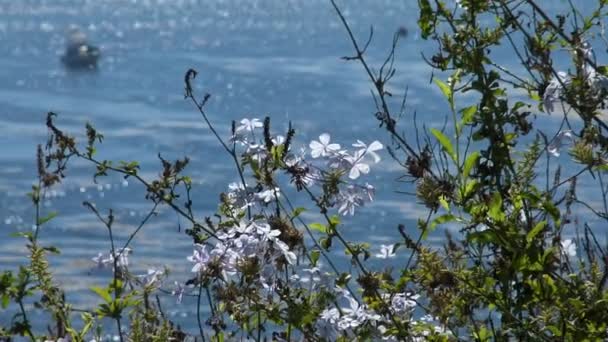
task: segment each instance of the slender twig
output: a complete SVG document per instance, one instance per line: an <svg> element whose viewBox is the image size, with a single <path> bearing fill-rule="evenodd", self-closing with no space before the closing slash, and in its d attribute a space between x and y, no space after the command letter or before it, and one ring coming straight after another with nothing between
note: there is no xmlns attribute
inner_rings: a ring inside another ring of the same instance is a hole
<svg viewBox="0 0 608 342"><path fill-rule="evenodd" d="M199 289L197 297L197 320L199 331L201 337L203 342L205 342L206 341L203 329L201 318L201 311L200 313L201 306L202 287L203 288L202 282L199 285Z"/></svg>
<svg viewBox="0 0 608 342"><path fill-rule="evenodd" d="M386 130L390 133L392 138L396 140L410 155L420 161L421 157L401 135L397 133L394 120L391 116L389 107L386 100L386 92L384 88L386 80L376 76L371 69L364 57L365 50L361 49L347 21L342 12L335 2L335 0L330 0L332 5L344 27L355 50L355 56L349 57L344 57L345 60L358 60L364 69L374 86L378 97L379 98L383 116L380 120L386 125ZM387 62L394 53L395 46L394 42L392 51L389 55ZM429 168L428 171L433 178L437 178Z"/></svg>
<svg viewBox="0 0 608 342"><path fill-rule="evenodd" d="M190 89L190 91L186 91L186 98L190 98L193 103L196 107L203 118L208 127L212 132L218 141L226 151L230 155L234 162L241 182L246 192L247 190L247 186L240 163L237 156L235 148L230 149L218 133L215 128L210 121L204 109L204 106L210 97L210 95L206 94L203 100L199 102L194 95L191 90L190 82L188 75L191 69L186 74L186 89ZM248 212L248 218L251 219L251 210L248 206L247 210Z"/></svg>

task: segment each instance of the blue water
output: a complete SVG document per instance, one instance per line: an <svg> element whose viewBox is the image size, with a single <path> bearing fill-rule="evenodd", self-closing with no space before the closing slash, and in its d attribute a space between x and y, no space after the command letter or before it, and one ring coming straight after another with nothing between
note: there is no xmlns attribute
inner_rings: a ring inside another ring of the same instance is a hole
<svg viewBox="0 0 608 342"><path fill-rule="evenodd" d="M192 105L183 98L183 76L188 67L199 70L195 92L213 94L206 110L221 134L228 138L231 119L271 116L275 133L284 132L290 120L297 130L296 145L305 146L322 132L330 132L334 140L347 147L357 139L369 142L376 139L390 145L385 132L377 127L369 82L359 64L339 59L353 50L328 0L160 0L150 1L48 0L0 0L0 197L0 269L12 269L26 261L24 239L9 237L10 232L31 230L34 210L25 195L36 180L35 157L36 144L44 143L47 134L44 122L47 110L58 113L57 125L83 139L85 122L90 122L106 136L98 157L116 160L140 160L142 174L150 179L157 176L159 168L158 153L169 159L190 155L192 162L187 171L195 180L194 201L198 217L211 216L216 209L218 195L238 176ZM92 256L110 250L105 228L80 204L85 200L93 202L103 211L113 207L117 216L117 239L123 241L152 206L145 201L143 188L114 175L93 183L91 166L77 161L69 166L68 177L44 200L43 211L57 211L60 215L40 232L42 242L60 247L62 254L49 259L59 281L68 291L68 299L80 308L89 307L98 301L88 287L106 285L110 274L93 270ZM366 39L370 25L374 25L374 43L370 48L369 63L379 65L395 32L402 25L410 31L397 48L397 75L393 81L394 105L397 110L404 90L408 85L408 108L403 127L408 134L412 134L411 114L417 109L420 125L441 126L448 108L430 82L431 72L420 56L433 53L434 45L419 39L415 22L417 14L416 1L368 0L348 0L341 5L358 38ZM396 225L403 222L414 235L416 219L427 212L413 197L397 194L395 190L411 191L411 186L395 181L402 173L398 164L385 153L383 162L374 169L369 180L378 188L376 201L343 226L348 239L370 241L374 248L397 237ZM148 267L168 267L173 271L166 284L185 280L190 268L185 258L191 253L191 242L182 231L187 225L167 209L163 209L138 235L133 244L132 271L143 273ZM76 72L65 70L58 59L63 52L65 31L70 24L78 24L103 53L97 72ZM188 329L193 328L194 302L186 298L184 304L166 309L177 322ZM0 310L0 323L9 320L9 314ZM311 204L307 219L317 216Z"/></svg>

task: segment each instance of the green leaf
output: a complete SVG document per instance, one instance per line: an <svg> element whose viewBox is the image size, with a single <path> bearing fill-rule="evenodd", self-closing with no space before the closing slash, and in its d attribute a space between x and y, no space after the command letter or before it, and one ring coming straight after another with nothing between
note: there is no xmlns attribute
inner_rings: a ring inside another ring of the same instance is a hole
<svg viewBox="0 0 608 342"><path fill-rule="evenodd" d="M52 212L50 212L47 216L39 218L37 224L40 226L48 222L54 218L58 215L58 212L54 211Z"/></svg>
<svg viewBox="0 0 608 342"><path fill-rule="evenodd" d="M93 316L89 313L82 313L81 316L82 321L86 323L85 324L82 329L82 333L79 335L84 336L85 336L92 327L94 322Z"/></svg>
<svg viewBox="0 0 608 342"><path fill-rule="evenodd" d="M475 332L474 333L475 341L483 342L490 341L491 341L492 335L492 334L486 327L482 326Z"/></svg>
<svg viewBox="0 0 608 342"><path fill-rule="evenodd" d="M539 93L535 91L531 91L530 93L529 91L529 96L531 100L537 101L541 101L542 99L539 94Z"/></svg>
<svg viewBox="0 0 608 342"><path fill-rule="evenodd" d="M476 164L480 156L480 152L476 151L470 154L465 161L463 169L463 175L465 179L469 177L471 171Z"/></svg>
<svg viewBox="0 0 608 342"><path fill-rule="evenodd" d="M346 273L344 272L339 275L335 282L336 285L344 288L348 283L352 276L350 273Z"/></svg>
<svg viewBox="0 0 608 342"><path fill-rule="evenodd" d="M318 231L323 233L327 233L327 227L324 225L320 223L312 223L308 226L313 230Z"/></svg>
<svg viewBox="0 0 608 342"><path fill-rule="evenodd" d="M497 243L498 241L498 237L495 232L490 229L486 229L486 230L471 233L467 235L467 240L468 242L472 242L480 244L486 244Z"/></svg>
<svg viewBox="0 0 608 342"><path fill-rule="evenodd" d="M461 110L462 120L463 124L468 124L473 122L473 119L474 115L477 111L477 105L472 105Z"/></svg>
<svg viewBox="0 0 608 342"><path fill-rule="evenodd" d="M9 236L14 237L23 237L29 239L27 240L32 240L33 238L33 234L30 232L16 232L14 233L10 233Z"/></svg>
<svg viewBox="0 0 608 342"><path fill-rule="evenodd" d="M551 200L546 200L548 201L543 202L543 208L547 213L551 215L552 219L556 222L556 225L560 226L560 214L559 210L554 204Z"/></svg>
<svg viewBox="0 0 608 342"><path fill-rule="evenodd" d="M464 189L463 198L467 198L472 195L473 195L475 191L478 184L479 183L475 180L471 180L466 183Z"/></svg>
<svg viewBox="0 0 608 342"><path fill-rule="evenodd" d="M334 215L330 217L330 223L334 228L340 224L341 222L340 216Z"/></svg>
<svg viewBox="0 0 608 342"><path fill-rule="evenodd" d="M294 209L292 214L292 218L296 218L302 213L306 211L306 208L300 207Z"/></svg>
<svg viewBox="0 0 608 342"><path fill-rule="evenodd" d="M435 25L435 21L433 20L434 14L433 10L430 4L429 0L419 0L420 15L419 16L418 25L421 30L421 37L426 40L430 35L434 29Z"/></svg>
<svg viewBox="0 0 608 342"><path fill-rule="evenodd" d="M448 202L447 201L445 196L441 195L439 198L439 202L444 209L449 212L450 211L450 207Z"/></svg>
<svg viewBox="0 0 608 342"><path fill-rule="evenodd" d="M432 221L430 226L432 230L436 228L437 225L459 220L459 218L452 214L445 214L436 218Z"/></svg>
<svg viewBox="0 0 608 342"><path fill-rule="evenodd" d="M541 231L542 232L547 225L547 220L542 220L544 221L541 221L537 224L535 226L532 230L530 230L526 236L526 240L529 245Z"/></svg>
<svg viewBox="0 0 608 342"><path fill-rule="evenodd" d="M112 302L112 298L107 288L97 287L91 287L91 290L101 297L104 301L108 303Z"/></svg>
<svg viewBox="0 0 608 342"><path fill-rule="evenodd" d="M501 196L499 192L495 192L493 195L488 208L488 216L494 220L494 221L499 222L503 221L505 219L505 215L503 211L502 210L502 200Z"/></svg>
<svg viewBox="0 0 608 342"><path fill-rule="evenodd" d="M452 91L449 85L440 80L441 79L433 78L434 82L438 85L441 91L446 98L450 103L451 105L452 101Z"/></svg>
<svg viewBox="0 0 608 342"><path fill-rule="evenodd" d="M314 268L316 266L320 256L320 251L318 250L312 250L310 253L311 263Z"/></svg>
<svg viewBox="0 0 608 342"><path fill-rule="evenodd" d="M448 137L440 131L436 129L432 128L430 130L433 135L438 141L440 143L444 150L451 158L454 162L456 161L456 157L454 151L454 149Z"/></svg>
<svg viewBox="0 0 608 342"><path fill-rule="evenodd" d="M51 253L56 254L60 254L60 250L57 247L53 246L46 246L48 247L43 247L43 249Z"/></svg>

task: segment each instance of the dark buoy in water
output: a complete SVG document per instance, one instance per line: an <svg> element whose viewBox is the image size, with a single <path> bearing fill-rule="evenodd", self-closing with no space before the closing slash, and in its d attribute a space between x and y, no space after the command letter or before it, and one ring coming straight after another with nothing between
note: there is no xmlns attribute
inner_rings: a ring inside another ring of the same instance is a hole
<svg viewBox="0 0 608 342"><path fill-rule="evenodd" d="M100 51L98 47L88 44L85 34L81 30L76 27L69 28L65 53L61 58L61 60L65 67L71 69L97 69L97 63L100 57Z"/></svg>

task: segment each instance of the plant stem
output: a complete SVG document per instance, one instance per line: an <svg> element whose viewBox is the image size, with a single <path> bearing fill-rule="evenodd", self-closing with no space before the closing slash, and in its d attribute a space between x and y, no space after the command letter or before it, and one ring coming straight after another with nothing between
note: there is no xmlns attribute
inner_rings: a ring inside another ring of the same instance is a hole
<svg viewBox="0 0 608 342"><path fill-rule="evenodd" d="M202 340L204 342L206 341L201 320L201 311L200 313L201 303L202 290L203 286L202 284L203 283L199 284L199 289L197 299L197 321L199 329L199 333L200 333Z"/></svg>

